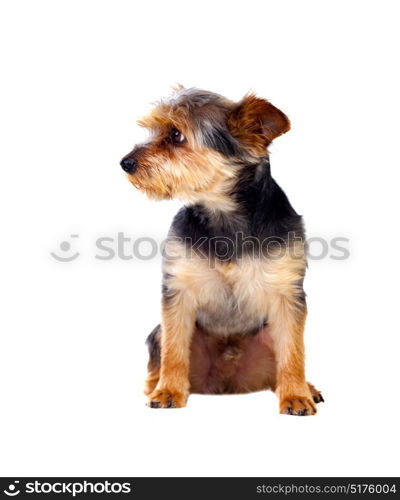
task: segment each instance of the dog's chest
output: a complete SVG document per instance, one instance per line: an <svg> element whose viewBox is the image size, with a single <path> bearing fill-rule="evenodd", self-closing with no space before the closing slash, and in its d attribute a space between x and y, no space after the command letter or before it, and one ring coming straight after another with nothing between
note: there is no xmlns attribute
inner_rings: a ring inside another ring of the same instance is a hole
<svg viewBox="0 0 400 500"><path fill-rule="evenodd" d="M258 331L266 321L267 315L267 304L266 297L268 285L259 275L259 263L251 259L244 261L225 263L220 263L207 274L208 278L198 296L199 305L197 317L199 325L208 331L217 334L227 335L241 333L249 333Z"/></svg>
<svg viewBox="0 0 400 500"><path fill-rule="evenodd" d="M294 283L301 278L305 264L304 257L294 258L288 253L275 257L271 256L267 258L248 256L232 261L226 262L206 258L192 253L188 253L184 246L176 242L169 242L166 251L169 257L164 260L164 273L169 276L167 285L173 290L179 290L194 303L196 308L198 325L211 333L225 335L254 332L261 328L268 318L269 305L276 295L290 293Z"/></svg>
<svg viewBox="0 0 400 500"><path fill-rule="evenodd" d="M267 303L266 296L269 287L268 280L267 263L260 259L246 258L231 262L212 261L198 257L185 258L181 256L177 259L166 263L163 270L174 276L174 287L184 290L185 295L189 293L196 305L198 325L207 331L219 335L226 335L255 332L261 328L266 321L267 313Z"/></svg>

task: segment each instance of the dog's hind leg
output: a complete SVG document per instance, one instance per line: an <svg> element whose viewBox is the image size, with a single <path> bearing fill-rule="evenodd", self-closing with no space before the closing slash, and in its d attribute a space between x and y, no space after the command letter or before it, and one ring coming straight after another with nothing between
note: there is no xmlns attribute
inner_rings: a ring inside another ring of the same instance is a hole
<svg viewBox="0 0 400 500"><path fill-rule="evenodd" d="M158 382L160 375L160 367L161 359L160 344L161 326L157 325L149 335L146 341L148 347L149 353L149 359L147 367L148 372L145 384L145 394L148 395L153 392Z"/></svg>

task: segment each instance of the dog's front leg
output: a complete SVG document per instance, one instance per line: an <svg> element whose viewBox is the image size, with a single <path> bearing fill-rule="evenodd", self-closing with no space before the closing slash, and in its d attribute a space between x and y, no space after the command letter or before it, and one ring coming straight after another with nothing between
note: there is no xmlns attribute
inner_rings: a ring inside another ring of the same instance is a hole
<svg viewBox="0 0 400 500"><path fill-rule="evenodd" d="M184 290L174 291L169 290L168 294L164 294L162 306L161 341L161 358L160 377L156 388L149 396L149 406L153 408L176 408L185 406L189 393L189 370L190 344L195 324L195 316L196 312L193 300L188 292Z"/></svg>
<svg viewBox="0 0 400 500"><path fill-rule="evenodd" d="M270 333L273 340L276 359L277 375L277 381L276 392L279 398L280 412L285 414L298 415L310 415L316 413L316 408L308 385L305 378L304 342L303 337L306 315L306 306L304 298L295 294L288 295L276 293L270 302L270 311L268 319L270 327Z"/></svg>

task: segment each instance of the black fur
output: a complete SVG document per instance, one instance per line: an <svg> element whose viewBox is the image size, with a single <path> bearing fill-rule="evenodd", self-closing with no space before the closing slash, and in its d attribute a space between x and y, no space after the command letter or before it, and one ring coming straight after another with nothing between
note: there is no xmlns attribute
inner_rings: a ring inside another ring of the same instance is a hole
<svg viewBox="0 0 400 500"><path fill-rule="evenodd" d="M206 135L204 141L206 146L218 152L227 157L235 156L239 153L238 148L236 141L230 134L228 131L222 128L214 128L212 134Z"/></svg>
<svg viewBox="0 0 400 500"><path fill-rule="evenodd" d="M160 365L161 354L160 349L160 344L161 326L157 325L152 331L149 335L146 340L146 345L148 346L149 354L149 362L156 366Z"/></svg>
<svg viewBox="0 0 400 500"><path fill-rule="evenodd" d="M253 165L241 165L238 180L231 194L238 204L237 213L211 215L206 208L200 204L183 207L175 216L172 226L172 234L198 250L209 257L213 257L222 260L229 260L237 258L255 251L259 254L274 245L287 246L293 238L305 238L303 225L301 216L296 213L285 194L271 176L269 158L264 158L258 167Z"/></svg>

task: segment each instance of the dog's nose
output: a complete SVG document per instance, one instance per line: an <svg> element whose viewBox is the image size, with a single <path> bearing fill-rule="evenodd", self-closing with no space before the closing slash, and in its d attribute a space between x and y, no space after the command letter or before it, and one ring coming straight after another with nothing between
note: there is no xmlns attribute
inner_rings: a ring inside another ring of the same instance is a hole
<svg viewBox="0 0 400 500"><path fill-rule="evenodd" d="M131 157L126 157L121 160L120 165L124 171L128 173L132 173L136 170L137 164L137 162Z"/></svg>

